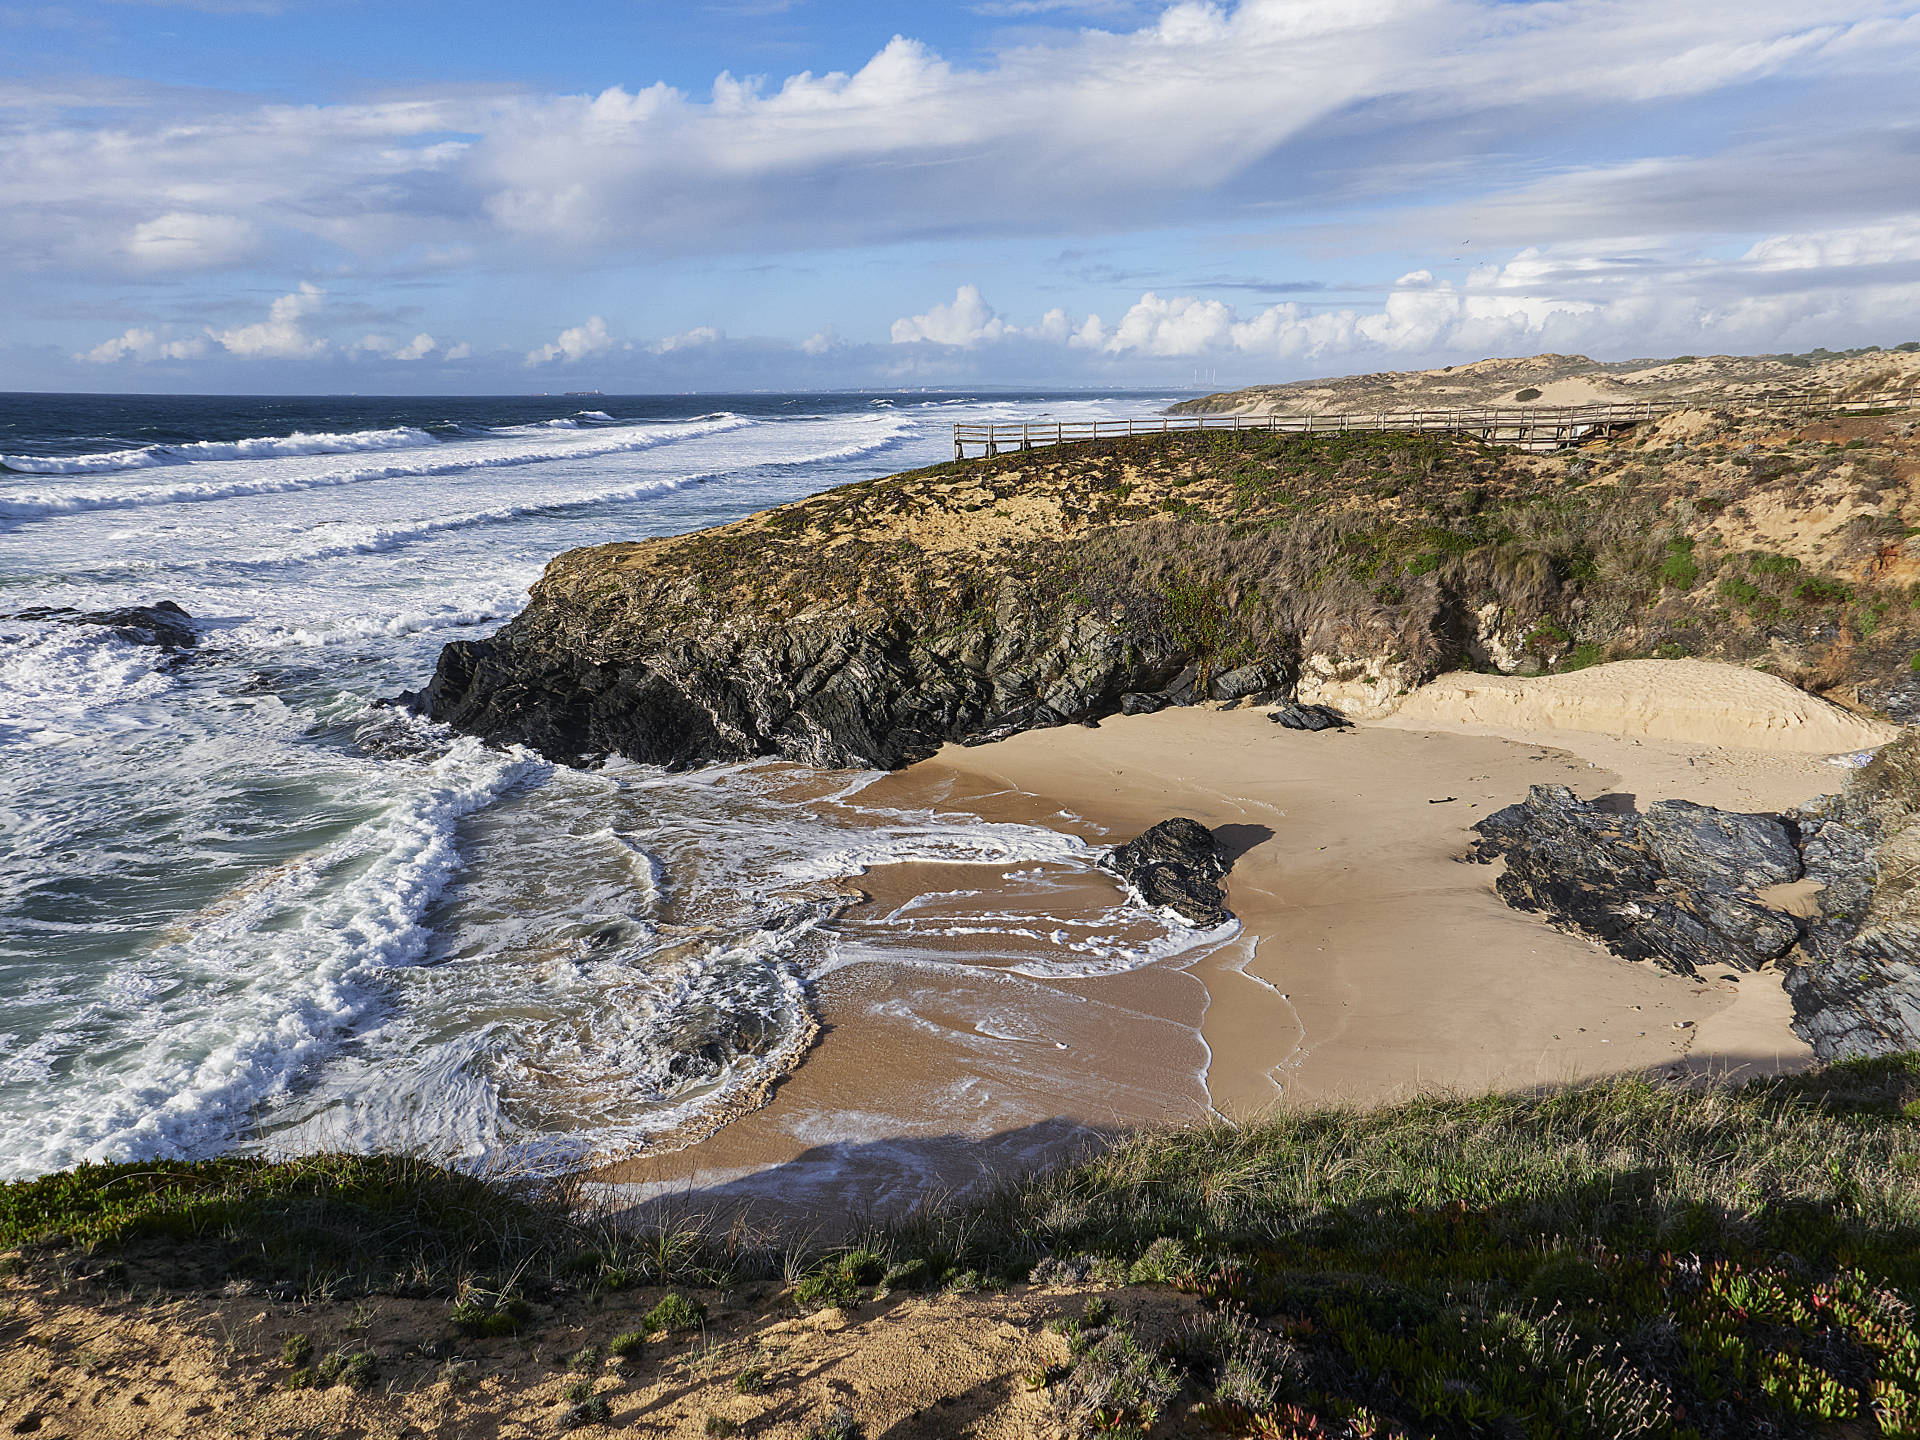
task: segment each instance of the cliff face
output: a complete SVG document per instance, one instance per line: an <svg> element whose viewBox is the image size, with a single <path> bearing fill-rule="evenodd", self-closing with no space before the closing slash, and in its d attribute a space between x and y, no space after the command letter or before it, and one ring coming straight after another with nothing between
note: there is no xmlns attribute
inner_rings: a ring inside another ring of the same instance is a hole
<svg viewBox="0 0 1920 1440"><path fill-rule="evenodd" d="M898 766L955 741L1198 699L1293 698L1367 714L1446 667L1537 673L1643 654L1758 660L1805 687L1906 720L1920 714L1918 551L1907 555L1920 463L1913 422L1882 416L1801 428L1688 412L1557 455L1529 455L1436 436L1192 434L1078 445L953 464L851 486L696 535L568 552L551 563L522 614L488 641L450 644L424 697L429 712L461 729L570 760L610 751L669 767L768 754L826 766Z"/></svg>

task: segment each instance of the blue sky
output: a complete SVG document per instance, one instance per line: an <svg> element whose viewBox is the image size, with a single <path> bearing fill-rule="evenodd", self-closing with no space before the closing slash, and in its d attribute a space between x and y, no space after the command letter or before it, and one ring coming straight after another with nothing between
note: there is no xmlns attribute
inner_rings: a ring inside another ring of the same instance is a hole
<svg viewBox="0 0 1920 1440"><path fill-rule="evenodd" d="M921 384L1168 385L1211 374L1222 385L1556 350L1620 357L1896 343L1920 337L1920 5L1880 1L1688 0L1249 0L1236 4L1013 0L906 7L791 0L666 5L637 0L375 4L360 0L0 0L0 387L30 389L430 392L621 391Z"/></svg>

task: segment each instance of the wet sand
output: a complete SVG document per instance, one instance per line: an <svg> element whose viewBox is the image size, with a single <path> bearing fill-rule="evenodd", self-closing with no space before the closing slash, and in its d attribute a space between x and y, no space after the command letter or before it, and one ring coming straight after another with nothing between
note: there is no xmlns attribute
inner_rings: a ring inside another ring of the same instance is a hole
<svg viewBox="0 0 1920 1440"><path fill-rule="evenodd" d="M1672 796L1735 809L1780 809L1839 787L1846 773L1816 756L1567 731L1423 730L1391 721L1344 732L1298 733L1270 724L1262 710L1180 710L1024 734L991 746L956 748L878 781L864 794L878 804L1043 824L1107 844L1176 814L1213 826L1234 859L1228 902L1245 927L1237 938L1115 976L1033 978L953 937L890 960L899 906L925 891L972 888L993 899L992 867L898 865L859 880L873 901L839 922L844 961L816 990L825 1029L815 1049L765 1106L684 1152L632 1160L608 1172L641 1196L677 1195L696 1205L797 1211L825 1224L1042 1163L1115 1126L1254 1116L1275 1104L1386 1101L1420 1090L1519 1089L1614 1073L1745 1076L1808 1064L1775 973L1688 979L1630 963L1505 906L1493 892L1494 869L1462 862L1474 821L1546 782L1640 806ZM1110 881L1082 875L1089 909L1113 903Z"/></svg>

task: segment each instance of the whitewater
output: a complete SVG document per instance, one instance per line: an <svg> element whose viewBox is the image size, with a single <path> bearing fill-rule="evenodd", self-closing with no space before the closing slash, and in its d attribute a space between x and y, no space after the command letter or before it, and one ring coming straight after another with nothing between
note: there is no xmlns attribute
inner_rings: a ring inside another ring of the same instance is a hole
<svg viewBox="0 0 1920 1440"><path fill-rule="evenodd" d="M203 1156L231 1150L404 1149L460 1163L567 1165L629 1152L724 1114L796 1055L810 1032L809 986L850 959L835 924L862 867L917 858L1025 867L1043 889L1092 864L1084 842L1047 830L863 805L863 779L766 762L671 775L620 762L579 771L454 735L383 701L424 684L441 646L511 619L547 560L573 546L685 532L852 481L948 459L955 420L1088 419L1141 413L1163 397L897 395L638 397L379 400L0 396L0 1179L91 1161ZM1035 927L1033 914L984 910L891 920L901 933L977 935L987 947L1044 935L1063 943L1021 951L1018 964L1071 976L1153 962L1188 940L1117 901L1112 914ZM199 643L174 654L77 615L168 600L191 614Z"/></svg>

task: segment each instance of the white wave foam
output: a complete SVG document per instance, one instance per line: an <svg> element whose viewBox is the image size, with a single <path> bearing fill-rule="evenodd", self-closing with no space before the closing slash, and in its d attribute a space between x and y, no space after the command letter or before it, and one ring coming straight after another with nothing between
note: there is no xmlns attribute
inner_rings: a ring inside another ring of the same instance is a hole
<svg viewBox="0 0 1920 1440"><path fill-rule="evenodd" d="M173 464L191 464L237 460L419 448L440 444L430 433L410 426L382 430L339 433L295 433L289 436L248 438L236 441L206 441L162 445L88 455L53 457L0 454L0 467L25 474L89 474Z"/></svg>
<svg viewBox="0 0 1920 1440"><path fill-rule="evenodd" d="M754 422L740 417L660 428L632 437L597 439L561 449L516 449L503 452L475 447L444 460L401 462L336 471L258 476L240 480L199 482L105 490L0 494L0 519L17 523L48 519L62 514L220 500L350 485L389 479L451 476L472 471L640 451L681 440L743 428Z"/></svg>
<svg viewBox="0 0 1920 1440"><path fill-rule="evenodd" d="M159 953L186 982L116 1025L121 1041L92 1056L50 1107L0 1116L0 1133L13 1137L0 1159L0 1175L25 1176L88 1161L198 1156L231 1146L249 1115L276 1098L378 1013L383 1003L382 973L419 962L429 939L421 918L459 865L455 826L541 764L522 754L500 756L466 739L419 772L426 781L338 844L293 866L190 925L190 935Z"/></svg>
<svg viewBox="0 0 1920 1440"><path fill-rule="evenodd" d="M40 622L2 621L0 635L0 748L12 744L44 745L62 743L86 736L144 727L149 721L138 707L171 687L164 651L122 640L107 628Z"/></svg>
<svg viewBox="0 0 1920 1440"><path fill-rule="evenodd" d="M1036 827L1010 823L978 822L970 824L957 821L948 825L928 824L883 829L855 844L838 850L788 861L779 872L796 881L827 881L858 875L877 865L912 862L1006 864L1032 861L1090 859L1095 851L1077 837Z"/></svg>

